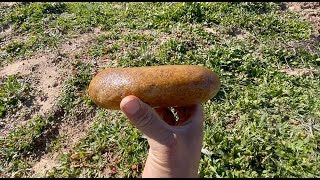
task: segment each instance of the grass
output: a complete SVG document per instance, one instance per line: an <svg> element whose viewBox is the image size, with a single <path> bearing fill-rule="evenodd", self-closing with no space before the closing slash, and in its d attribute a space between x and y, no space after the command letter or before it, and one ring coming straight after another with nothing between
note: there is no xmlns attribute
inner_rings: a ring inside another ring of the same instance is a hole
<svg viewBox="0 0 320 180"><path fill-rule="evenodd" d="M12 75L7 77L0 80L1 83L0 88L0 118L4 118L8 113L13 113L22 106L23 102L28 100L29 97L30 99L30 91L31 89L28 83L23 80L21 76L16 75Z"/></svg>
<svg viewBox="0 0 320 180"><path fill-rule="evenodd" d="M167 3L157 2L155 3L37 3L19 4L4 14L4 18L0 23L14 25L14 33L37 38L36 43L7 42L4 48L5 53L14 60L25 55L29 51L36 51L42 47L52 49L70 36L92 31L95 27L100 27L102 32L89 47L73 59L75 71L66 82L58 104L64 115L60 121L76 121L89 116L94 122L87 135L71 148L70 152L62 153L59 157L59 165L48 172L47 177L141 177L141 173L147 153L148 144L140 132L129 123L121 112L105 110L95 106L88 96L87 89L96 68L94 64L80 62L83 56L98 62L108 59L112 61L113 65L120 67L128 67L173 64L195 64L204 66L216 72L221 80L221 88L217 96L203 104L205 114L203 150L199 171L200 177L320 177L319 146L320 113L319 71L320 59L319 42L310 41L311 25L296 14L280 10L280 3L233 2L227 3ZM58 121L47 117L40 117L31 121L31 123L15 130L0 143L7 144L0 151L2 157L6 157L2 173L15 173L19 177L30 176L26 167L32 166L32 160L25 160L24 154L35 155L35 142L44 138L47 131L53 128L51 124ZM281 71L285 69L295 70L299 68L316 69L306 74L291 76ZM58 140L52 140L46 151L56 151L60 145ZM108 68L111 64L104 64Z"/></svg>
<svg viewBox="0 0 320 180"><path fill-rule="evenodd" d="M12 131L5 139L0 139L0 143L2 147L0 156L2 160L1 170L6 172L13 173L15 177L22 177L28 175L28 168L32 167L28 162L28 156L32 155L37 149L38 141L45 131L47 124L51 121L47 121L50 120L42 117L43 116L38 116L30 121L29 121L27 125L19 127Z"/></svg>
<svg viewBox="0 0 320 180"><path fill-rule="evenodd" d="M0 116L1 128L3 128L4 124L8 123L5 118L11 115L16 113L24 104L24 102L28 101L30 98L31 87L29 85L21 76L17 75L12 75L1 79L2 83L0 86ZM17 154L8 154L7 151L7 146L4 142L2 136L0 139L1 148L2 147L0 151L0 157L1 161L0 172L2 172L4 167L4 163L9 162L10 162L12 157L17 157ZM17 147L12 147L19 149L24 146L28 146L28 143L24 144L20 144L22 145ZM23 168L25 164L23 163L17 163L20 164L20 168ZM19 173L17 168L15 168L15 172ZM10 161L3 161L4 159L8 159ZM17 142L17 139L12 140ZM14 165L10 164L12 165L10 166L16 166ZM12 142L8 142L9 144ZM20 161L22 160L17 160Z"/></svg>

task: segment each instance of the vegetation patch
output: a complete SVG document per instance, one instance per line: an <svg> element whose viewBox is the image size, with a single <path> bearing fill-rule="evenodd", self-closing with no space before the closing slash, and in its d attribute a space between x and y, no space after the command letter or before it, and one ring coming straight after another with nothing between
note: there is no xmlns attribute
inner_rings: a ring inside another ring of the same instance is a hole
<svg viewBox="0 0 320 180"><path fill-rule="evenodd" d="M319 147L320 125L320 81L319 77L320 45L312 33L314 27L298 14L283 10L282 3L252 2L144 2L100 3L80 2L78 3L19 3L7 9L0 8L4 18L0 20L1 25L13 26L12 35L28 37L28 41L2 41L0 57L4 57L0 64L8 64L25 56L28 52L37 53L44 48L54 51L61 41L72 36L81 37L82 33L89 32L96 28L101 29L101 33L93 40L87 48L69 58L60 59L71 65L72 73L69 79L64 82L63 91L58 102L58 109L52 114L31 119L27 124L18 127L0 140L1 177L31 177L33 172L28 169L41 158L40 154L59 152L58 164L46 173L45 177L141 177L148 149L147 141L139 131L129 123L124 114L119 111L111 111L97 107L88 97L88 85L98 70L108 67L130 67L178 64L200 65L210 69L219 75L221 82L221 89L215 97L203 104L205 117L204 126L204 138L199 173L200 177L320 177ZM0 112L2 117L18 108L20 100L28 96L28 87L13 77L1 80L0 93ZM86 121L93 122L87 134L65 152L59 150L66 148L61 137L56 133L63 121L72 124L80 124Z"/></svg>

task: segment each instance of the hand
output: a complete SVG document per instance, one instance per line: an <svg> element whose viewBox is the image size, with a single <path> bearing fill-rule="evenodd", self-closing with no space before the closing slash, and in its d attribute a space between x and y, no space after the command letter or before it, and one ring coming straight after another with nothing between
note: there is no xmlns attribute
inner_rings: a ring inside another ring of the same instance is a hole
<svg viewBox="0 0 320 180"><path fill-rule="evenodd" d="M181 107L175 108L179 117L179 121L176 121L171 111L167 108L162 108L154 109L134 96L127 96L121 101L120 106L121 109L132 123L143 133L146 135L150 147L146 163L141 177L198 177L198 169L200 160L203 135L203 113L201 105L199 104L187 107Z"/></svg>

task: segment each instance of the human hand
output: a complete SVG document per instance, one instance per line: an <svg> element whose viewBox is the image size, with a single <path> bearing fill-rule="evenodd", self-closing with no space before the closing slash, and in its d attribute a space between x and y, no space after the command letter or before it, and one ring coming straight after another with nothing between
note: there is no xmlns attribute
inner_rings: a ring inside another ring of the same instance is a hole
<svg viewBox="0 0 320 180"><path fill-rule="evenodd" d="M122 99L120 106L121 109L132 123L143 133L146 135L150 147L146 163L141 177L198 177L198 169L200 160L203 135L203 115L202 106L199 104L187 107L179 107L175 108L179 117L179 121L176 121L171 111L167 108L156 108L155 110L135 96L130 95Z"/></svg>

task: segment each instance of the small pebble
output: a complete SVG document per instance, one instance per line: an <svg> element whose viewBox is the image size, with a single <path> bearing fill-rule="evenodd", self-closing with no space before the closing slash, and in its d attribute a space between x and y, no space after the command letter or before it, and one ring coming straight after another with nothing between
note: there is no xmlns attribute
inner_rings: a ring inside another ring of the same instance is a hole
<svg viewBox="0 0 320 180"><path fill-rule="evenodd" d="M58 82L54 82L53 87L54 87L58 86Z"/></svg>

